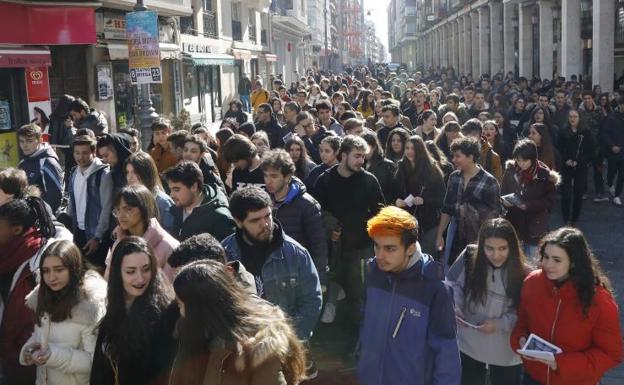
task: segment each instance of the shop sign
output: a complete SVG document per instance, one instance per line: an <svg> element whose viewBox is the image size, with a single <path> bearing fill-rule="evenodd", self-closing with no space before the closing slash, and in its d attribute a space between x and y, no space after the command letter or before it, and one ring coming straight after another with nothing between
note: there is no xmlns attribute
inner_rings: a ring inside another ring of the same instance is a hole
<svg viewBox="0 0 624 385"><path fill-rule="evenodd" d="M212 47L208 45L197 43L182 42L182 50L183 52L192 53L212 53Z"/></svg>
<svg viewBox="0 0 624 385"><path fill-rule="evenodd" d="M18 148L17 133L13 131L11 132L0 133L0 168L15 167L17 166L19 161Z"/></svg>
<svg viewBox="0 0 624 385"><path fill-rule="evenodd" d="M160 58L158 23L157 13L153 11L141 11L126 13L126 35L128 40L129 64L130 78L132 84L162 83L162 72Z"/></svg>
<svg viewBox="0 0 624 385"><path fill-rule="evenodd" d="M26 81L28 98L28 102L37 102L46 101L50 99L48 76L47 67L31 67L26 69L25 73L26 77Z"/></svg>
<svg viewBox="0 0 624 385"><path fill-rule="evenodd" d="M11 123L10 106L9 101L4 100L0 100L0 130L7 130L11 129Z"/></svg>
<svg viewBox="0 0 624 385"><path fill-rule="evenodd" d="M104 38L107 39L126 40L126 21L123 14L117 14L106 12L105 11L103 19L103 28Z"/></svg>

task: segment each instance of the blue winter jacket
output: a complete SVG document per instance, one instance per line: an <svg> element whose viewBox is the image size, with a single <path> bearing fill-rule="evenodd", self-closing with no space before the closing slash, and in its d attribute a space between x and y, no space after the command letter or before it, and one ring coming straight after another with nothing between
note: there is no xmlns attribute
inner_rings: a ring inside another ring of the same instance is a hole
<svg viewBox="0 0 624 385"><path fill-rule="evenodd" d="M53 212L57 210L61 204L63 187L63 170L59 163L58 157L53 149L47 143L43 143L32 155L23 157L19 164L19 168L25 171L27 175L29 185L36 185L40 190L42 199L49 204Z"/></svg>
<svg viewBox="0 0 624 385"><path fill-rule="evenodd" d="M373 258L368 264L366 296L364 319L360 336L361 349L358 370L359 379L362 385L459 385L461 381L461 368L459 352L456 336L455 319L451 289L443 283L444 274L442 266L428 255L421 253L421 259L412 266L398 274L381 271Z"/></svg>
<svg viewBox="0 0 624 385"><path fill-rule="evenodd" d="M303 340L309 339L318 320L322 305L322 296L318 273L308 251L288 235L283 234L284 241L281 246L268 257L262 268L262 278L265 299L278 306L292 318L298 337ZM229 262L242 259L235 232L222 241Z"/></svg>

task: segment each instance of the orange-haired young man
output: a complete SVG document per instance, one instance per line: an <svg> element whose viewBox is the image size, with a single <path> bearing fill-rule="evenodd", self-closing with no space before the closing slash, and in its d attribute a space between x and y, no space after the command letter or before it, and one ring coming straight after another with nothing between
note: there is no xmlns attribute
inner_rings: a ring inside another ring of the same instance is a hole
<svg viewBox="0 0 624 385"><path fill-rule="evenodd" d="M363 324L360 336L361 347L358 373L361 385L401 385L405 384L424 385L442 384L447 385L459 385L461 378L461 365L455 330L455 317L450 289L443 281L443 267L429 255L422 253L418 241L418 223L408 212L396 207L385 207L367 223L368 234L374 240L375 256L368 264L366 295Z"/></svg>

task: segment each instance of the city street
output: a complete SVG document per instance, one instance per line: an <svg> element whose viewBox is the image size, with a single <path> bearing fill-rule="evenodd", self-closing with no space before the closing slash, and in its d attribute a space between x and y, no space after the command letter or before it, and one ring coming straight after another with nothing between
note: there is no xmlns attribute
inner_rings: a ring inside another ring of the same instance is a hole
<svg viewBox="0 0 624 385"><path fill-rule="evenodd" d="M593 203L589 197L584 203L583 213L577 226L587 235L594 252L610 279L615 290L616 298L620 309L624 308L624 259L622 255L624 248L624 210L616 207L609 203ZM313 340L313 358L317 360L317 365L319 369L319 377L315 380L307 383L317 385L358 384L354 378L354 361L350 345L336 324L328 325L320 324L317 330L317 334ZM624 364L604 375L600 385L620 385L624 383ZM558 204L551 220L551 228L556 228L563 225ZM621 325L624 325L624 313L620 312Z"/></svg>

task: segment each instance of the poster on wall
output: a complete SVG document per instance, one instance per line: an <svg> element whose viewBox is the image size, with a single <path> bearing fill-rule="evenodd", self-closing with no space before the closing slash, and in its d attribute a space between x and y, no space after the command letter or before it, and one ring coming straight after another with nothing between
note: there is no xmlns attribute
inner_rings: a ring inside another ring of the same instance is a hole
<svg viewBox="0 0 624 385"><path fill-rule="evenodd" d="M158 27L158 17L156 12L152 11L141 11L137 12L131 12L126 14L126 33L128 41L129 65L130 76L132 84L162 83L162 71L160 59L159 34Z"/></svg>
<svg viewBox="0 0 624 385"><path fill-rule="evenodd" d="M16 132L6 132L4 133L0 133L0 168L12 167L16 167L19 161L18 148L17 136Z"/></svg>
<svg viewBox="0 0 624 385"><path fill-rule="evenodd" d="M96 64L97 93L97 99L101 101L108 100L113 98L113 90L112 67L112 63L107 62L105 63L100 63Z"/></svg>
<svg viewBox="0 0 624 385"><path fill-rule="evenodd" d="M31 67L26 69L25 74L29 116L31 122L37 117L34 115L39 113L36 108L42 111L49 117L51 113L50 90L49 86L48 69L47 67Z"/></svg>
<svg viewBox="0 0 624 385"><path fill-rule="evenodd" d="M9 101L4 100L0 100L0 131L3 130L10 130L11 128L11 119L10 106Z"/></svg>

